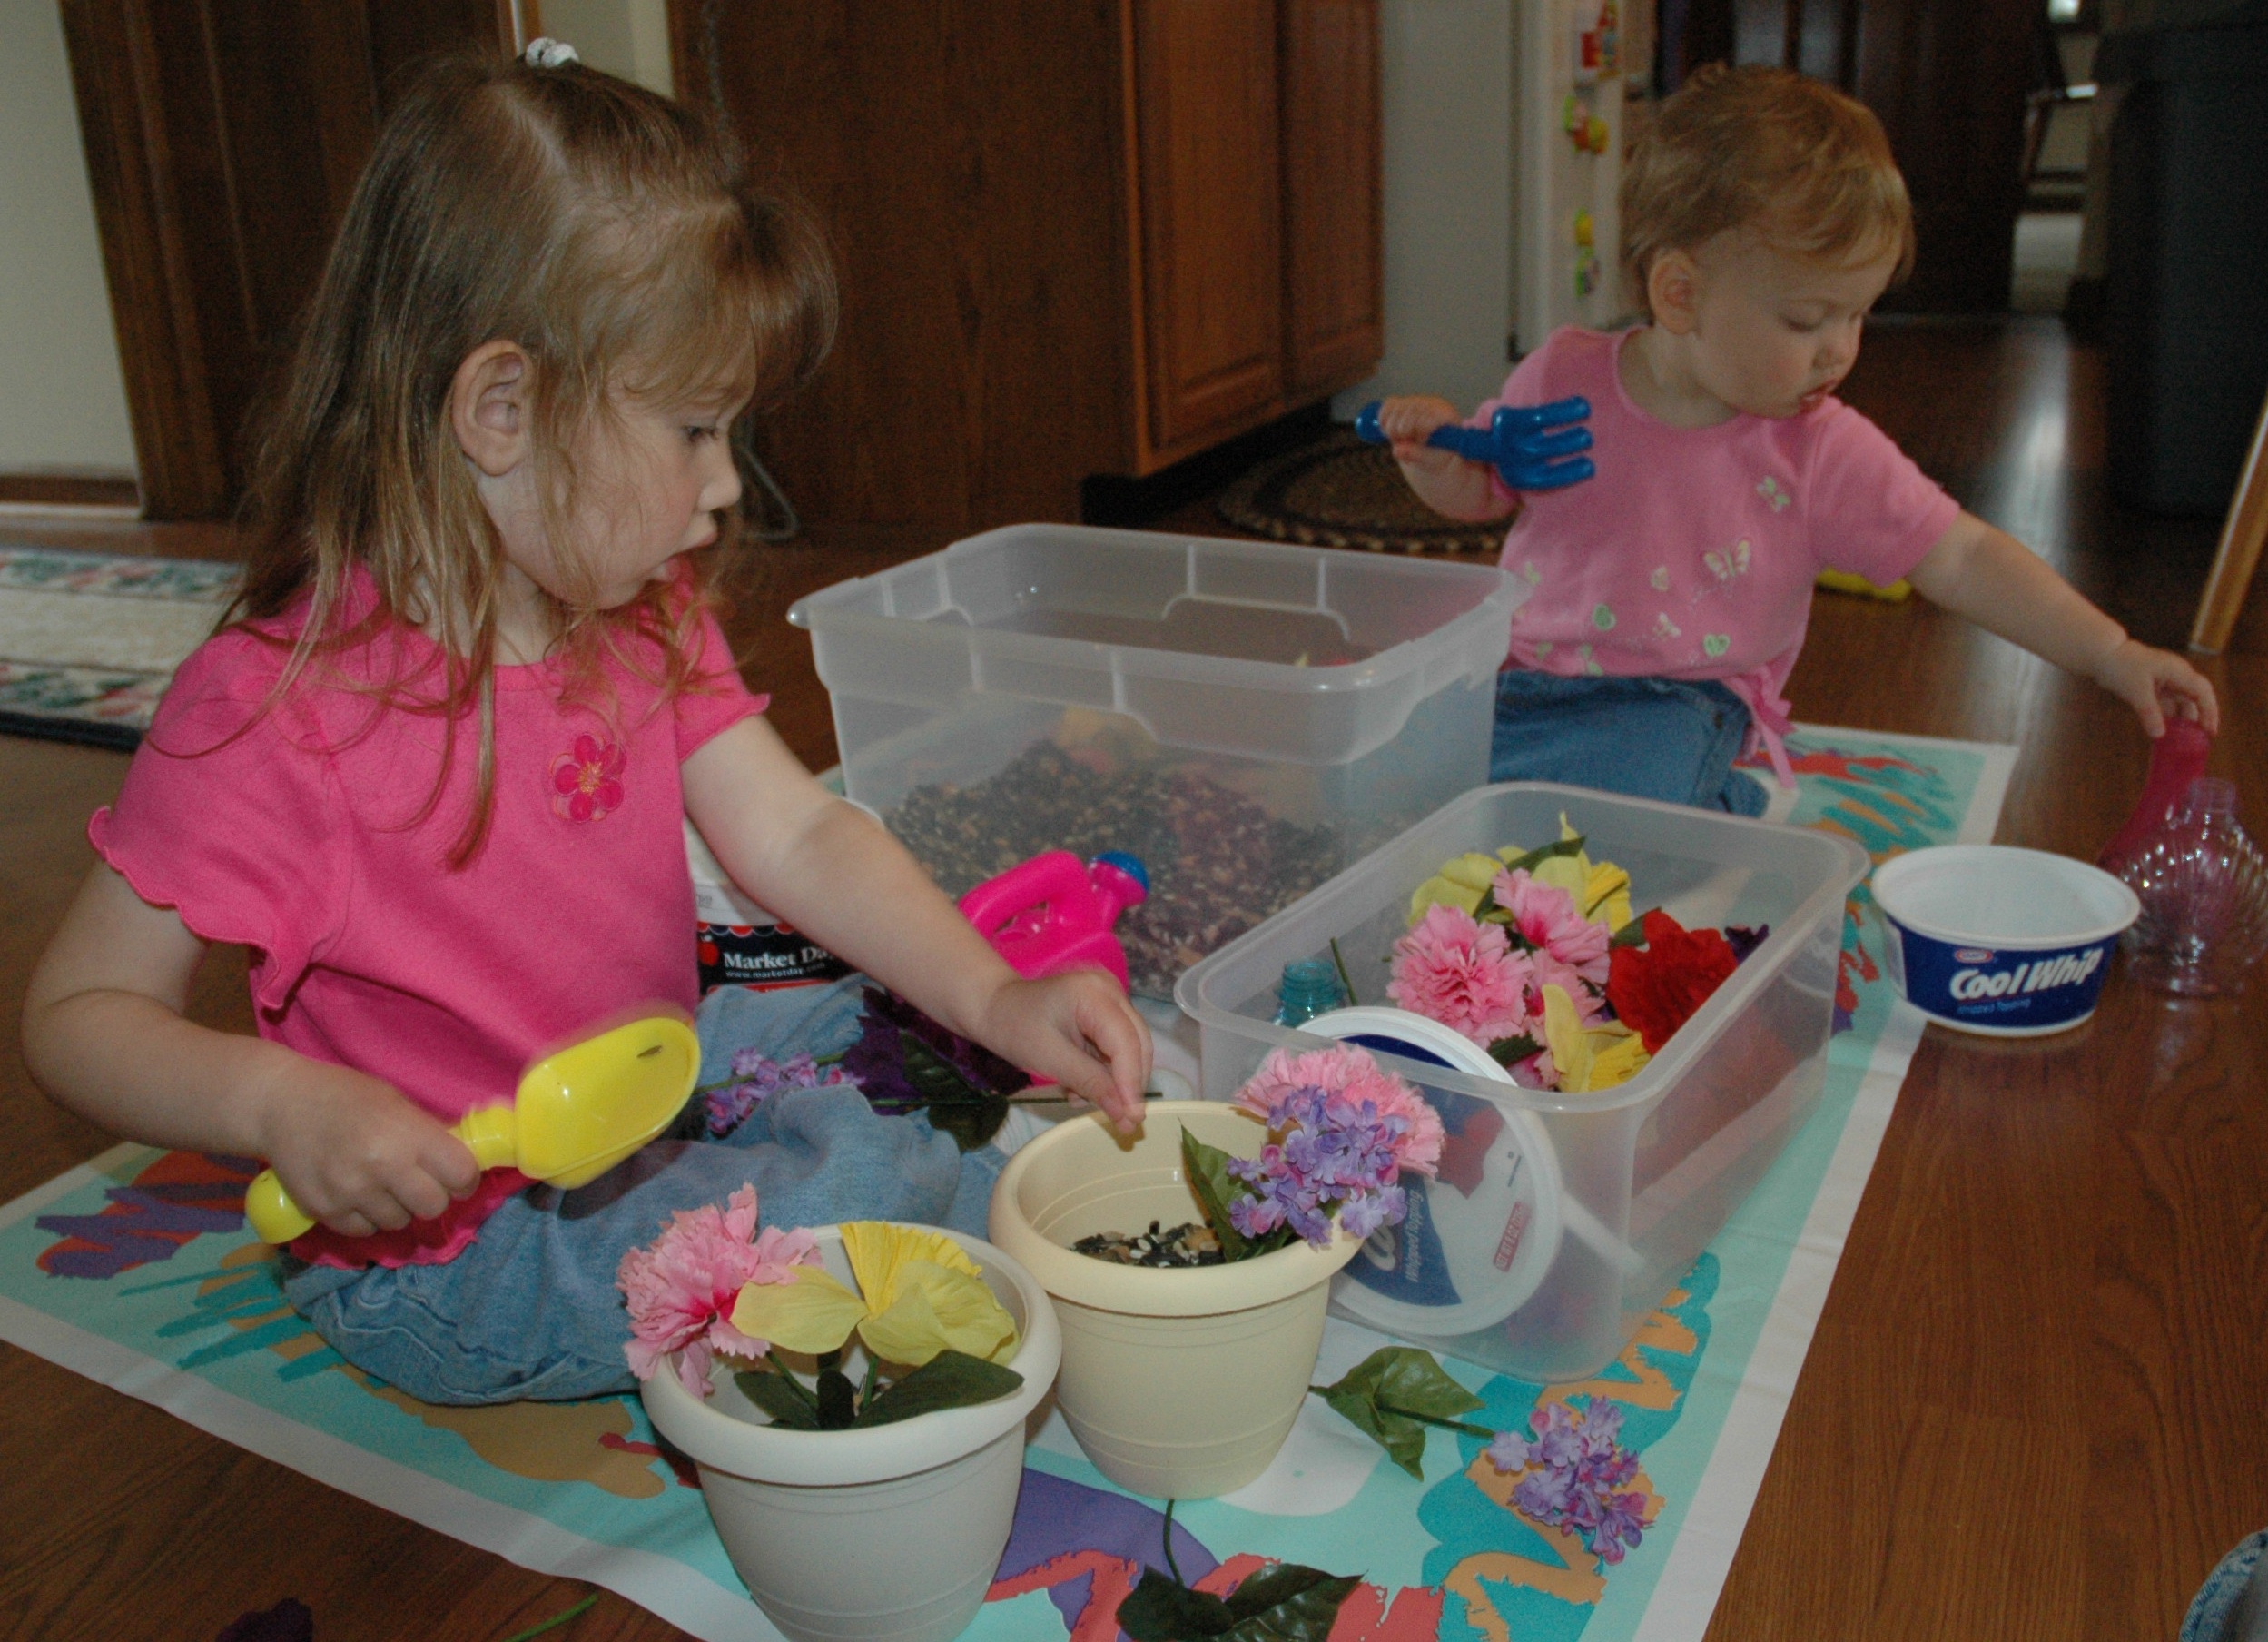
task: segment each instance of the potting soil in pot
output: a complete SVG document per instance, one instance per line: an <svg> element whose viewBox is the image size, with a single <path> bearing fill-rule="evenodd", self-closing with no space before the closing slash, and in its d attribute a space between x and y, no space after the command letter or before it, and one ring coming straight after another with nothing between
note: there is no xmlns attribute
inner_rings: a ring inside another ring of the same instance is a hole
<svg viewBox="0 0 2268 1642"><path fill-rule="evenodd" d="M1051 741L1040 741L991 778L962 788L940 784L918 787L884 817L889 826L945 891L954 896L1043 851L1062 848L1087 857L1115 849L1139 856L1149 875L1149 897L1123 915L1117 926L1136 992L1168 998L1180 972L1329 878L1339 865L1340 839L1329 826L1302 826L1273 817L1262 806L1193 768L1094 767Z"/></svg>

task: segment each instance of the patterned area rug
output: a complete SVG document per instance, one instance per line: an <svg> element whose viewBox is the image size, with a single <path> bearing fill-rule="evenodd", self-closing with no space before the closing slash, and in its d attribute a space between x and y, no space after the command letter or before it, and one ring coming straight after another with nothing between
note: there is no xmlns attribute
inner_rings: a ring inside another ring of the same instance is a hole
<svg viewBox="0 0 2268 1642"><path fill-rule="evenodd" d="M1544 1387L1451 1360L1447 1366L1485 1405L1474 1418L1494 1429L1527 1429L1555 1408L1614 1406L1647 1502L1642 1538L1624 1555L1537 1516L1475 1438L1435 1431L1419 1481L1312 1397L1271 1470L1238 1493L1177 1512L1177 1558L1184 1576L1218 1592L1275 1559L1364 1576L1330 1633L1335 1642L1701 1642L1760 1482L1924 1019L1896 999L1881 964L1885 931L1864 885L1848 902L1826 1084L1817 1109L1725 1228L1611 1365L1582 1382ZM273 1255L243 1227L242 1197L257 1162L123 1145L0 1209L0 1338L163 1408L213 1434L528 1567L606 1585L706 1642L779 1642L726 1562L689 1467L661 1446L636 1398L449 1410L421 1404L345 1364L282 1301ZM1160 1552L1160 1502L1129 1497L1101 1478L1056 1417L1032 1440L1013 1535L970 1642L1110 1642L1120 1602ZM2014 756L2008 747L1805 727L1789 741L1800 784L1786 819L1857 839L1878 863L1908 848L1991 838ZM1384 1339L1335 1317L1327 1327L1317 1382L1335 1380Z"/></svg>
<svg viewBox="0 0 2268 1642"><path fill-rule="evenodd" d="M1492 556L1502 547L1508 520L1477 527L1444 519L1416 500L1386 448L1362 443L1348 429L1338 429L1323 440L1270 460L1233 483L1216 501L1219 515L1233 525L1277 539L1306 544L1402 553Z"/></svg>
<svg viewBox="0 0 2268 1642"><path fill-rule="evenodd" d="M130 749L138 744L176 667L212 630L235 589L239 566L213 561L133 557L0 545L0 732Z"/></svg>

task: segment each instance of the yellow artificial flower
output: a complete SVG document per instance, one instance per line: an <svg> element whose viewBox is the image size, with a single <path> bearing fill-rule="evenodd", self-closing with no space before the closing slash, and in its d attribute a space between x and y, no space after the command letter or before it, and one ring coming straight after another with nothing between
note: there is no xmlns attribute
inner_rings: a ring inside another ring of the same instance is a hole
<svg viewBox="0 0 2268 1642"><path fill-rule="evenodd" d="M1554 984L1543 986L1544 1034L1563 1093L1604 1091L1630 1080L1652 1059L1637 1034L1616 1023L1585 1029L1569 993Z"/></svg>
<svg viewBox="0 0 2268 1642"><path fill-rule="evenodd" d="M1530 874L1535 881L1569 893L1582 915L1614 933L1632 919L1628 873L1612 862L1593 862L1584 851L1553 857L1539 864ZM1445 864L1413 894L1408 921L1414 927L1432 904L1446 903L1474 915L1498 872L1528 851L1514 844L1502 849L1494 856L1475 852L1464 855ZM1563 812L1560 818L1562 842L1579 837Z"/></svg>
<svg viewBox="0 0 2268 1642"><path fill-rule="evenodd" d="M860 1289L854 1292L817 1266L798 1266L791 1284L751 1283L743 1288L733 1311L733 1326L743 1333L795 1351L815 1354L837 1350L855 1330L870 1351L884 1361L920 1367L948 1348L991 1361L1004 1361L1018 1344L1015 1326L961 1247L939 1232L875 1222L844 1222L843 1246Z"/></svg>
<svg viewBox="0 0 2268 1642"><path fill-rule="evenodd" d="M1506 861L1516 856L1516 850L1501 858L1475 852L1450 860L1414 892L1409 913L1409 924L1414 926L1434 904L1446 904L1472 915Z"/></svg>

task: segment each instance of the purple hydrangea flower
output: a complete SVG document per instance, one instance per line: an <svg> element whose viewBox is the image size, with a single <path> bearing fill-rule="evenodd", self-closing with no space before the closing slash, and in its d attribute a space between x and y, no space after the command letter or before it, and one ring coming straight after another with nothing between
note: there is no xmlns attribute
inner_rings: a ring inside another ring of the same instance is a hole
<svg viewBox="0 0 2268 1642"><path fill-rule="evenodd" d="M1380 1227L1398 1223L1407 1215L1406 1195L1399 1185L1396 1144L1409 1126L1403 1116L1381 1114L1373 1102L1336 1098L1321 1087L1310 1085L1289 1089L1271 1103L1266 1114L1271 1138L1256 1158L1230 1162L1229 1174L1248 1190L1228 1206L1232 1226L1247 1237L1261 1237L1287 1226L1313 1246L1326 1246L1332 1239L1334 1216L1354 1236L1366 1237Z"/></svg>
<svg viewBox="0 0 2268 1642"><path fill-rule="evenodd" d="M1640 1543L1645 1525L1646 1493L1632 1487L1639 1469L1637 1457L1619 1443L1622 1410L1614 1402L1593 1397L1579 1416L1567 1402L1556 1402L1534 1409L1528 1420L1532 1440L1510 1431L1498 1434L1485 1451L1492 1466L1500 1475L1524 1471L1514 1489L1514 1502L1524 1513L1549 1527L1573 1528L1587 1549L1613 1565Z"/></svg>
<svg viewBox="0 0 2268 1642"><path fill-rule="evenodd" d="M719 1138L734 1132L769 1097L783 1091L840 1084L849 1081L841 1066L830 1066L822 1071L812 1055L804 1053L776 1062L752 1049L744 1049L734 1054L731 1069L736 1082L709 1092L705 1097L707 1130Z"/></svg>

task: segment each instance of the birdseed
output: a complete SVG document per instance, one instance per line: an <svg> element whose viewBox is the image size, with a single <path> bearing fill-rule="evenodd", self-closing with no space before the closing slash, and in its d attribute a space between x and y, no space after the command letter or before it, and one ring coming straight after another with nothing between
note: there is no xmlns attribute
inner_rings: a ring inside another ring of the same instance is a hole
<svg viewBox="0 0 2268 1642"><path fill-rule="evenodd" d="M955 896L1044 851L1063 847L1088 858L1108 850L1123 850L1141 859L1149 876L1149 897L1122 916L1117 927L1135 992L1167 999L1181 972L1331 877L1340 863L1340 838L1329 826L1303 826L1271 816L1261 805L1194 769L1099 768L1052 742L1041 740L992 777L962 788L942 784L917 787L885 818L889 826L947 893Z"/></svg>
<svg viewBox="0 0 2268 1642"><path fill-rule="evenodd" d="M1204 1222L1188 1222L1161 1232L1159 1222L1153 1220L1146 1232L1131 1236L1119 1232L1097 1233L1077 1241L1071 1247L1077 1252L1113 1263L1155 1268L1178 1268L1218 1265L1226 1262L1216 1234Z"/></svg>

